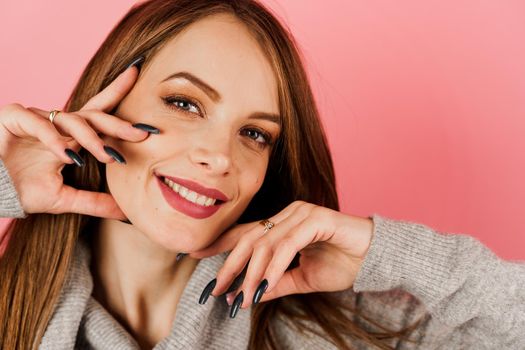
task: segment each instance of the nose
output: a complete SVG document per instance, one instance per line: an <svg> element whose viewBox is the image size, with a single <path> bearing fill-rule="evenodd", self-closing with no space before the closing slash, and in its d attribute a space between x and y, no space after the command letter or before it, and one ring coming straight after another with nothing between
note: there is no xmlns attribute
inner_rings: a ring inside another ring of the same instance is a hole
<svg viewBox="0 0 525 350"><path fill-rule="evenodd" d="M190 153L190 159L192 163L204 169L210 174L217 175L226 175L231 171L232 163L230 140L225 137L214 137L207 134Z"/></svg>

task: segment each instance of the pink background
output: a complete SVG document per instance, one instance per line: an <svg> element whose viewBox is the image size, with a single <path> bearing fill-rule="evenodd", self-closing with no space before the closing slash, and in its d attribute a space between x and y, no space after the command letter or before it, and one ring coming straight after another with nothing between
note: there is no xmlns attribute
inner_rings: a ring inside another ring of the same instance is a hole
<svg viewBox="0 0 525 350"><path fill-rule="evenodd" d="M478 238L500 256L509 259L525 259L525 155L525 1L402 1L287 1L267 0L268 4L288 23L303 49L333 152L343 212L363 216L375 213L388 217L422 223L443 232L468 234ZM108 32L135 1L57 1L2 0L0 4L0 106L12 102L48 109L62 106L84 66Z"/></svg>

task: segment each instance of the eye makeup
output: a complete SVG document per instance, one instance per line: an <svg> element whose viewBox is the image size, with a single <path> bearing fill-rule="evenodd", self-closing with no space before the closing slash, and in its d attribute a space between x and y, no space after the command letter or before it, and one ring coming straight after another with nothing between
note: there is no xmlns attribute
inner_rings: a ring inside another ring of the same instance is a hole
<svg viewBox="0 0 525 350"><path fill-rule="evenodd" d="M179 94L174 94L161 97L164 104L168 108L175 111L180 112L194 116L202 116L206 114L204 109L200 103L194 99L188 96ZM271 134L261 128L253 126L242 128L242 134L247 136L251 140L256 143L256 146L262 149L266 148L268 146L273 146L275 142ZM263 141L256 141L262 136Z"/></svg>

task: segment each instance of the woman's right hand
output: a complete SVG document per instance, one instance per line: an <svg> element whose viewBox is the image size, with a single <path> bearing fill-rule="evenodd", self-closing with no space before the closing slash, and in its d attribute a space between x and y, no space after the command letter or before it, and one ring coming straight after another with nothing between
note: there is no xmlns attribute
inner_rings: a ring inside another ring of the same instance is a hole
<svg viewBox="0 0 525 350"><path fill-rule="evenodd" d="M51 124L48 118L49 112L34 108L25 108L18 104L10 104L0 108L0 156L12 179L23 209L27 213L48 213L57 214L69 212L114 219L125 219L126 217L110 194L80 190L64 184L61 171L66 164L77 163L64 152L68 148L77 153L82 147L86 149L101 162L110 163L116 160L104 150L104 142L97 133L133 142L142 141L148 136L148 132L132 126L130 122L106 113L118 105L134 84L138 74L138 67L132 66L123 72L101 92L90 99L79 111L70 113L60 112Z"/></svg>

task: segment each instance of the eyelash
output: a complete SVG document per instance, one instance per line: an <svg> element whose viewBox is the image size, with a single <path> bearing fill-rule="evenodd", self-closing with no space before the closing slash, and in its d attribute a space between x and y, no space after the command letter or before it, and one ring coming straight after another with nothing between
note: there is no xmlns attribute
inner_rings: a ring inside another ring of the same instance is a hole
<svg viewBox="0 0 525 350"><path fill-rule="evenodd" d="M188 97L182 96L167 96L162 98L163 101L166 106L171 109L183 112L184 113L194 114L197 113L188 110L176 104L181 102L187 104L193 105L197 111L200 116L202 113L198 103L192 99ZM259 142L253 138L249 138L252 140L261 148L265 148L267 146L273 146L274 142L271 134L258 128L248 128L247 131L255 131L263 137L265 141L263 142Z"/></svg>

